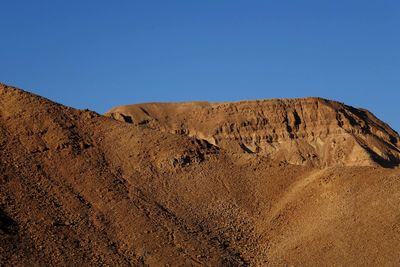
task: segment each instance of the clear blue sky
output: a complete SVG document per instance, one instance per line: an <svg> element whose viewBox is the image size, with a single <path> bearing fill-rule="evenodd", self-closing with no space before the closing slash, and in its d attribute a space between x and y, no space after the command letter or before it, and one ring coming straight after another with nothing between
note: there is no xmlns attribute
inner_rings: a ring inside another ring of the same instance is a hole
<svg viewBox="0 0 400 267"><path fill-rule="evenodd" d="M181 0L140 1L40 0L1 0L0 81L26 89L72 107L87 108L103 113L112 106L131 103L162 101L190 101L194 100L225 101L249 99L318 96L338 100L354 106L367 108L396 129L400 130L399 104L400 100L400 1L376 0L313 0L262 1L242 0Z"/></svg>

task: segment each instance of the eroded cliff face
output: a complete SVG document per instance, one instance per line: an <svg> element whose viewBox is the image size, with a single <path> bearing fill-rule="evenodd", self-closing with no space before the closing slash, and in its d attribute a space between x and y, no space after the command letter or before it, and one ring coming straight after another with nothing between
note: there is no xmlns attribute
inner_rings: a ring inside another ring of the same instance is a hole
<svg viewBox="0 0 400 267"><path fill-rule="evenodd" d="M390 167L398 166L400 161L400 140L397 133L367 110L353 108L338 102L317 98L294 99L249 101L225 103L194 102L190 103L152 103L122 106L114 108L106 114L115 119L163 131L191 136L204 140L223 149L236 153L247 153L259 155L285 163L300 165L328 166L337 165L360 166L373 166L378 165Z"/></svg>

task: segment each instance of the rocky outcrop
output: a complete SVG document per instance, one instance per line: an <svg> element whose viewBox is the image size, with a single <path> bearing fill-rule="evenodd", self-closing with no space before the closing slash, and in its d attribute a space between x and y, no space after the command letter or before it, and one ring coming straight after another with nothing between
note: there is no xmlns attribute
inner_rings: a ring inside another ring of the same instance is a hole
<svg viewBox="0 0 400 267"><path fill-rule="evenodd" d="M400 160L400 143L399 135L386 124L378 119L367 110L354 108L338 102L317 98L305 98L303 99L281 99L217 103L200 102L182 103L153 103L130 105L113 108L106 115L119 120L163 131L192 136L206 141L223 149L236 153L248 153L260 155L271 159L298 165L330 166L335 165L362 166L372 166L379 165L387 167L399 166Z"/></svg>

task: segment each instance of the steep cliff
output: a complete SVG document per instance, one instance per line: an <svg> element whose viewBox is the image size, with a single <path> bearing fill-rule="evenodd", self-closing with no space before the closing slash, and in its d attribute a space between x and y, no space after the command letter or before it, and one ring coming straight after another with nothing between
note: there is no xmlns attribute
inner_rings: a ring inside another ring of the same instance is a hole
<svg viewBox="0 0 400 267"><path fill-rule="evenodd" d="M338 102L317 98L306 98L302 99L281 99L219 103L198 102L188 103L154 103L131 105L113 108L106 115L119 120L163 131L191 136L204 140L221 148L237 153L248 153L261 155L271 159L298 165L330 166L334 165L365 166L380 165L390 167L397 166L400 161L400 140L397 133L367 110L357 109Z"/></svg>

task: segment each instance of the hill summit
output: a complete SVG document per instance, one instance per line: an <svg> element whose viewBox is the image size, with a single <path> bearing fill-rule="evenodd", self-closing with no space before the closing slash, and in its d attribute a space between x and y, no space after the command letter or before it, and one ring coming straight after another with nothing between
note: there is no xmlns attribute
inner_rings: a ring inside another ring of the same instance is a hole
<svg viewBox="0 0 400 267"><path fill-rule="evenodd" d="M378 165L390 167L400 165L400 139L397 133L386 124L378 119L370 112L364 109L358 109L341 103L320 98L304 98L302 99L281 99L216 103L201 102L179 103L152 103L122 106L111 109L106 115L119 120L163 131L190 136L204 140L223 149L238 153L258 154L267 158L298 165L329 166L336 165L359 166L371 166Z"/></svg>

